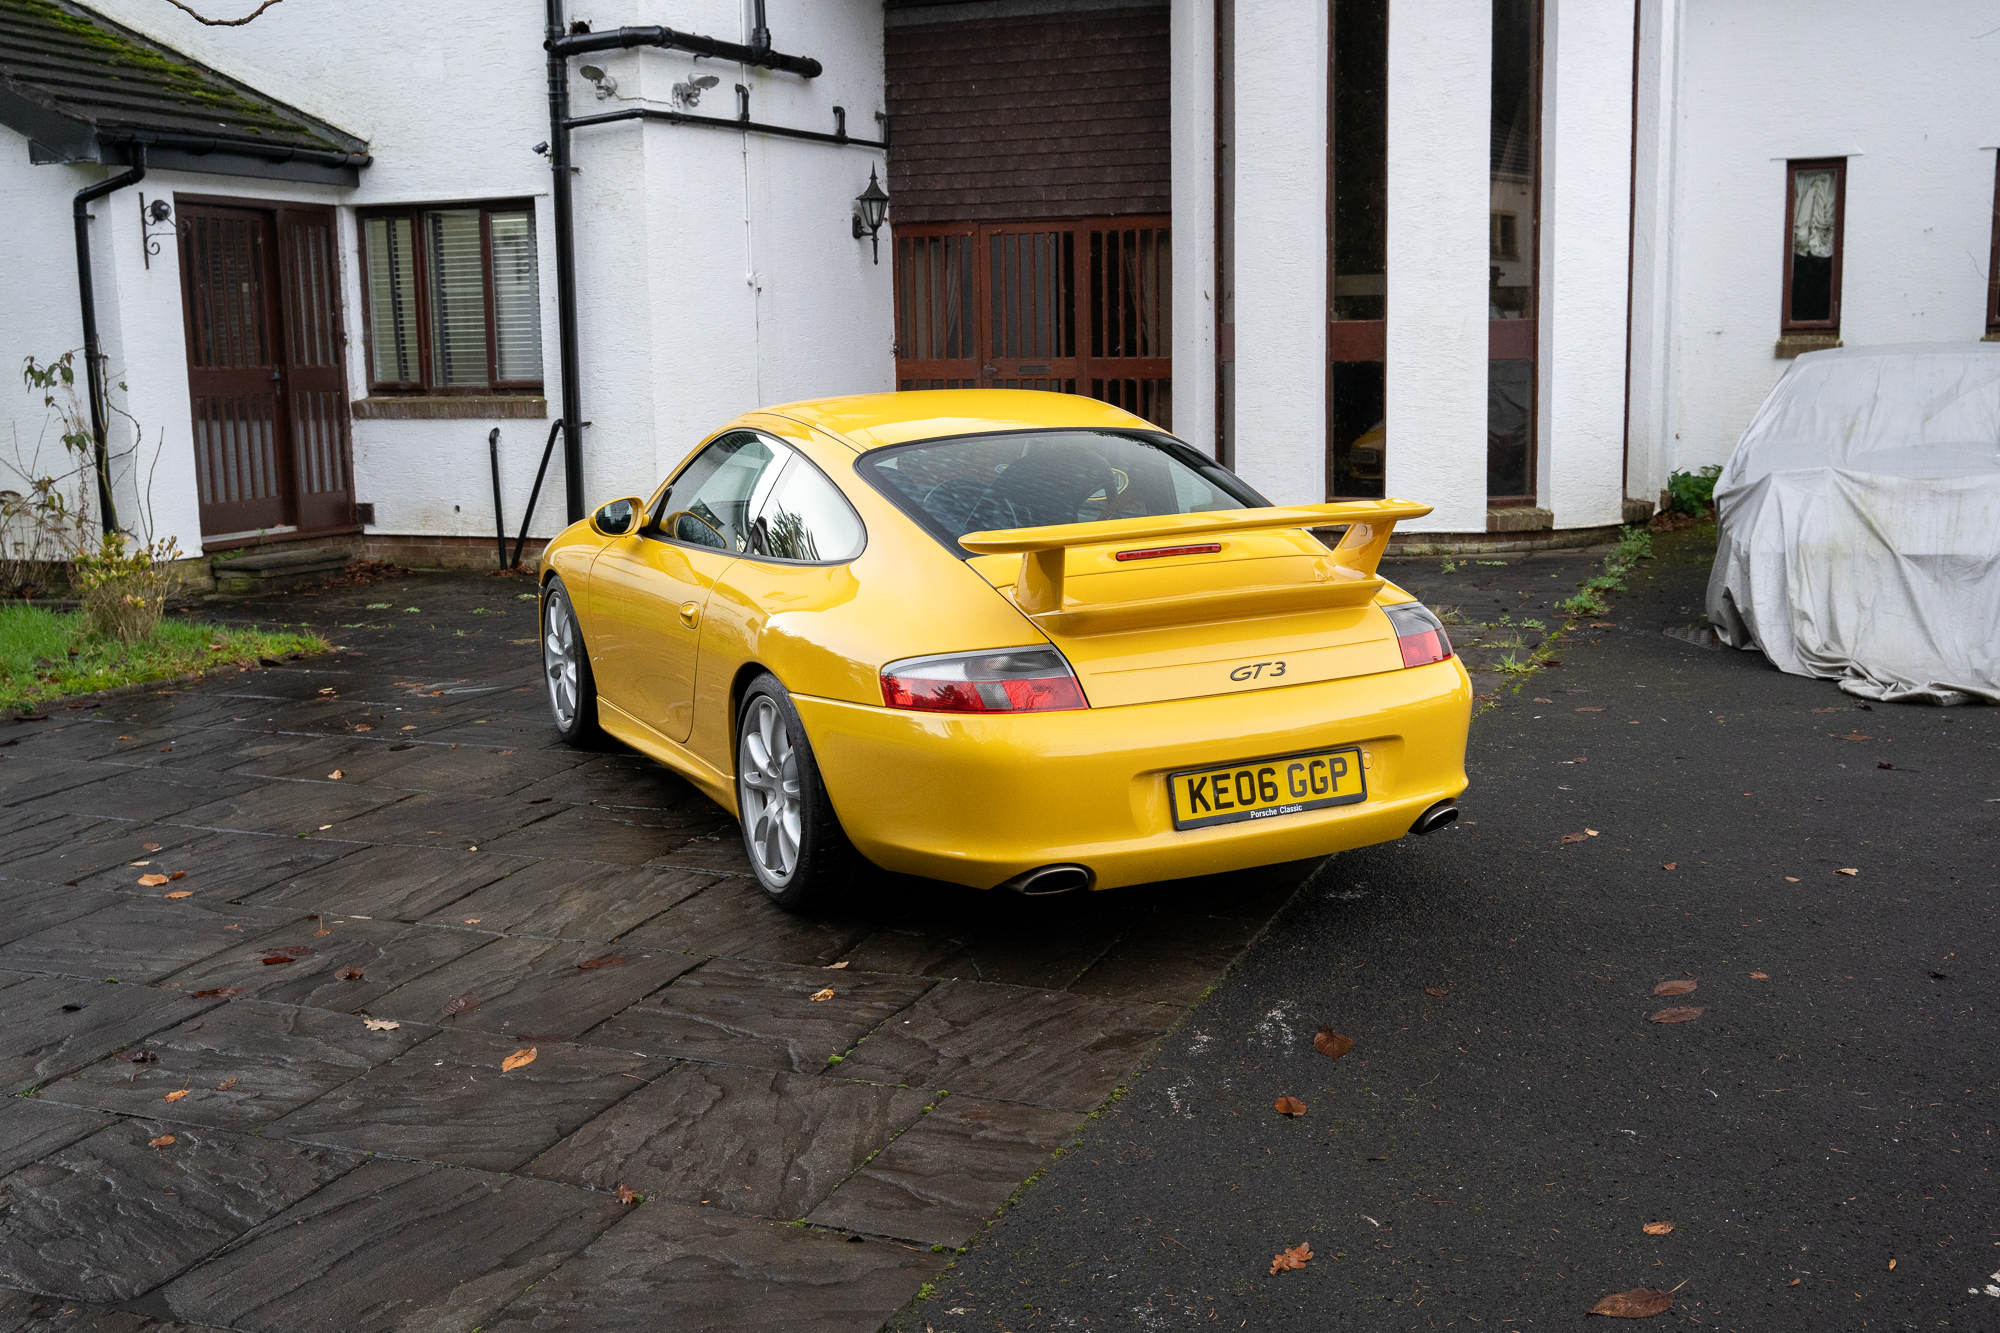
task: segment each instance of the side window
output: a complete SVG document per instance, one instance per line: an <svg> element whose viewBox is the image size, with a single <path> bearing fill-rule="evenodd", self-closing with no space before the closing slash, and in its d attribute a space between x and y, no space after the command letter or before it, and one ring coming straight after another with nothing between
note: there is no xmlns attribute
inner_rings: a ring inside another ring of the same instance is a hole
<svg viewBox="0 0 2000 1333"><path fill-rule="evenodd" d="M835 485L816 468L800 458L783 475L756 519L751 541L753 551L775 559L808 562L839 562L855 558L863 548L865 533L859 517Z"/></svg>
<svg viewBox="0 0 2000 1333"><path fill-rule="evenodd" d="M737 430L714 441L686 467L663 497L652 535L687 544L735 552L750 549L752 516L761 510L788 454L753 432Z"/></svg>

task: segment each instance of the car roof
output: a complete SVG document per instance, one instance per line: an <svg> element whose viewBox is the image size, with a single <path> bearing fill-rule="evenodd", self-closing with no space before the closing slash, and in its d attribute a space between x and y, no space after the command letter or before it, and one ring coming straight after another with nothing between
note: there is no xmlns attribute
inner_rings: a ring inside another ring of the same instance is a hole
<svg viewBox="0 0 2000 1333"><path fill-rule="evenodd" d="M1066 393L997 389L907 391L836 397L792 403L763 409L765 414L785 417L820 429L861 451L898 443L949 436L1047 428L1159 429L1137 416L1099 400Z"/></svg>

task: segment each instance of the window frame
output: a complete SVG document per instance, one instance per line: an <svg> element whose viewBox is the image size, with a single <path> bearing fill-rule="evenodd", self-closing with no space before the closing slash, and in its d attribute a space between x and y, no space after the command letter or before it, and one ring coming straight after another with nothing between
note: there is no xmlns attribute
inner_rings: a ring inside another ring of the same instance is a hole
<svg viewBox="0 0 2000 1333"><path fill-rule="evenodd" d="M1995 184L1991 218L1992 235L1988 279L1988 289L1986 305L1986 340L2000 340L2000 152L1996 152L1995 164Z"/></svg>
<svg viewBox="0 0 2000 1333"><path fill-rule="evenodd" d="M369 207L356 209L356 242L361 298L361 319L367 388L370 397L447 397L544 396L546 381L546 360L543 376L532 380L503 380L497 377L499 354L492 262L491 214L527 212L536 235L536 278L540 286L539 240L540 224L534 198L508 199L445 201ZM479 213L482 291L485 319L488 383L484 385L445 385L434 383L433 332L429 301L429 260L421 218L428 213L474 209ZM367 223L379 219L405 219L411 225L411 264L416 310L416 380L376 380Z"/></svg>
<svg viewBox="0 0 2000 1333"><path fill-rule="evenodd" d="M1784 178L1785 196L1783 243L1783 275L1781 299L1781 335L1839 335L1844 259L1844 213L1847 158L1843 157L1809 159L1787 159ZM1796 177L1800 171L1828 170L1834 171L1834 215L1832 263L1829 278L1829 318L1824 320L1796 320L1792 317L1794 274L1793 242L1797 198Z"/></svg>

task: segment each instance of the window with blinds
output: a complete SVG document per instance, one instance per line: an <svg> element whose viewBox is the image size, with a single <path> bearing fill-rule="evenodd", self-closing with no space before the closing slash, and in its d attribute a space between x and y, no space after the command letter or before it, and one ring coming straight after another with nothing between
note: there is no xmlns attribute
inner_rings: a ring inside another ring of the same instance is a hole
<svg viewBox="0 0 2000 1333"><path fill-rule="evenodd" d="M540 393L543 386L540 297L533 207L525 202L399 210L371 210L362 216L361 241L371 394Z"/></svg>

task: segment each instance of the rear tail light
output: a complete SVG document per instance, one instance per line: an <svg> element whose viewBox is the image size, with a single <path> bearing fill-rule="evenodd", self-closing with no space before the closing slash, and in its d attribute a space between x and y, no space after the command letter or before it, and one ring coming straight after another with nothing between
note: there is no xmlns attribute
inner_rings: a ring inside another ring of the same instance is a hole
<svg viewBox="0 0 2000 1333"><path fill-rule="evenodd" d="M1070 710L1089 707L1073 672L1063 655L1051 646L912 658L888 664L880 673L884 703L891 708L956 713L985 713Z"/></svg>
<svg viewBox="0 0 2000 1333"><path fill-rule="evenodd" d="M1442 661L1453 656L1453 650L1443 625L1436 615L1419 601L1386 606L1383 608L1396 632L1404 666L1411 667Z"/></svg>

